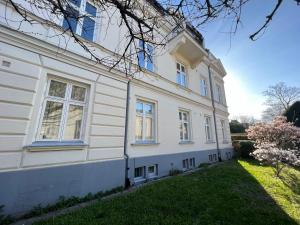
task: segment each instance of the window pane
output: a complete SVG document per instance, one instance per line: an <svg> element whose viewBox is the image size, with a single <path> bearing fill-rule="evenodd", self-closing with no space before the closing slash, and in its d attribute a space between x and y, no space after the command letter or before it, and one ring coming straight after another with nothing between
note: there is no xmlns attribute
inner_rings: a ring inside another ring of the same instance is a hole
<svg viewBox="0 0 300 225"><path fill-rule="evenodd" d="M183 129L184 127L183 131L184 135L184 140L188 140L189 139L188 134L188 124L186 123L182 124L184 125Z"/></svg>
<svg viewBox="0 0 300 225"><path fill-rule="evenodd" d="M144 175L144 171L143 167L137 167L139 168L135 168L135 177L143 177Z"/></svg>
<svg viewBox="0 0 300 225"><path fill-rule="evenodd" d="M71 99L79 101L82 101L82 103L85 99L86 88L81 87L77 86L73 86L72 88Z"/></svg>
<svg viewBox="0 0 300 225"><path fill-rule="evenodd" d="M185 72L185 67L181 65L181 71L184 72Z"/></svg>
<svg viewBox="0 0 300 225"><path fill-rule="evenodd" d="M180 65L181 64L177 63L177 70L180 71Z"/></svg>
<svg viewBox="0 0 300 225"><path fill-rule="evenodd" d="M66 11L67 18L65 18L63 22L63 26L64 30L69 30L69 28L72 32L76 33L77 24L78 22L79 12L70 6L67 6Z"/></svg>
<svg viewBox="0 0 300 225"><path fill-rule="evenodd" d="M70 2L79 7L81 3L81 0L69 0Z"/></svg>
<svg viewBox="0 0 300 225"><path fill-rule="evenodd" d="M148 173L154 173L155 171L155 167L153 166L149 166L148 169Z"/></svg>
<svg viewBox="0 0 300 225"><path fill-rule="evenodd" d="M147 58L148 56L147 65L147 69L151 71L153 71L153 47L151 45L147 44L147 54L148 52Z"/></svg>
<svg viewBox="0 0 300 225"><path fill-rule="evenodd" d="M96 7L95 7L89 3L87 1L86 3L86 9L85 9L87 13L95 17L96 15L96 11L97 11Z"/></svg>
<svg viewBox="0 0 300 225"><path fill-rule="evenodd" d="M64 135L64 139L69 140L76 139L80 139L81 127L82 124L83 108L82 106L72 105L70 105L69 108L68 117L65 129Z"/></svg>
<svg viewBox="0 0 300 225"><path fill-rule="evenodd" d="M183 128L182 123L179 124L180 136L180 140L183 140Z"/></svg>
<svg viewBox="0 0 300 225"><path fill-rule="evenodd" d="M145 139L148 140L153 140L152 131L153 130L152 127L152 118L150 118L146 117L146 121L144 122L146 122L145 127L146 125L145 134Z"/></svg>
<svg viewBox="0 0 300 225"><path fill-rule="evenodd" d="M82 29L82 33L81 36L87 40L92 41L93 41L94 31L95 25L95 21L89 17L84 17Z"/></svg>
<svg viewBox="0 0 300 225"><path fill-rule="evenodd" d="M50 101L47 101L46 105L40 133L42 139L58 139L60 124L62 115L63 103L54 102Z"/></svg>
<svg viewBox="0 0 300 225"><path fill-rule="evenodd" d="M135 137L136 135L136 140L142 140L142 117L138 116L136 118L136 133Z"/></svg>
<svg viewBox="0 0 300 225"><path fill-rule="evenodd" d="M179 112L179 120L182 120L182 112Z"/></svg>
<svg viewBox="0 0 300 225"><path fill-rule="evenodd" d="M186 76L187 75L183 74L181 76L182 82L181 80L182 84L181 82L182 86L186 86Z"/></svg>
<svg viewBox="0 0 300 225"><path fill-rule="evenodd" d="M144 112L147 114L152 114L152 108L153 110L152 104L144 104Z"/></svg>
<svg viewBox="0 0 300 225"><path fill-rule="evenodd" d="M182 113L183 117L183 119L184 121L188 121L188 118L187 113Z"/></svg>
<svg viewBox="0 0 300 225"><path fill-rule="evenodd" d="M66 88L67 84L65 83L60 82L52 80L51 79L50 88L49 86L49 91L48 95L51 96L53 96L63 98L65 97Z"/></svg>
<svg viewBox="0 0 300 225"><path fill-rule="evenodd" d="M181 77L180 72L177 72L176 79L177 83L180 84L181 84Z"/></svg>
<svg viewBox="0 0 300 225"><path fill-rule="evenodd" d="M139 102L137 102L136 105L136 112L139 113L143 113L143 103Z"/></svg>
<svg viewBox="0 0 300 225"><path fill-rule="evenodd" d="M144 49L145 51L144 47L144 43L141 39L139 42L139 46L138 59L138 63L140 67L144 68L145 66L145 58Z"/></svg>

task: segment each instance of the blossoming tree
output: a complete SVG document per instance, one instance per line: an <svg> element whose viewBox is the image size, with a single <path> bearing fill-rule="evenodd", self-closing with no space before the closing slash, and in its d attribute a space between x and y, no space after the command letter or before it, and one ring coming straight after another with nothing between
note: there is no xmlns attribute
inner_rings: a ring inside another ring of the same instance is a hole
<svg viewBox="0 0 300 225"><path fill-rule="evenodd" d="M300 129L296 127L291 123L287 122L286 117L276 117L271 123L258 123L250 127L247 131L248 138L255 141L255 145L256 149L252 154L254 158L255 158L263 163L273 166L275 169L275 175L279 178L280 173L285 166L290 165L300 165Z"/></svg>

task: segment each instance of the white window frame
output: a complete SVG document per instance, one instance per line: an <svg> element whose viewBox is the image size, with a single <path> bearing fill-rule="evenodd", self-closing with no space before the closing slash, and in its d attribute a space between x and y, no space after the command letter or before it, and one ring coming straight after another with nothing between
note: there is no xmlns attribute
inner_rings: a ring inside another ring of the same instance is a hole
<svg viewBox="0 0 300 225"><path fill-rule="evenodd" d="M189 159L183 159L182 161L182 165L183 171L190 169L189 168Z"/></svg>
<svg viewBox="0 0 300 225"><path fill-rule="evenodd" d="M143 58L144 64L143 66L139 65L139 67L140 66L148 71L154 72L155 66L154 60L155 50L154 46L151 44L142 40L139 40L139 43L137 44L138 48L138 52L141 52ZM152 61L149 57L150 54L149 53L148 46L151 46L152 50L152 53L151 55ZM150 69L148 69L148 65L151 61L152 63L152 70ZM144 43L143 44L143 47L140 46L140 42ZM139 54L138 57L140 57ZM137 63L139 64L139 62ZM139 61L139 58L138 59Z"/></svg>
<svg viewBox="0 0 300 225"><path fill-rule="evenodd" d="M179 125L179 136L180 142L186 142L191 141L191 127L190 112L188 111L183 110L179 110L179 114L178 114L179 124L180 126L181 124L182 130L181 132L180 127ZM183 127L184 129L184 124L187 124L187 133L188 137L189 138L185 139L183 131L184 130ZM187 120L184 120L183 114L186 114L187 116ZM182 138L180 137L180 133L182 132ZM180 115L179 115L180 114L181 114L181 118L180 120Z"/></svg>
<svg viewBox="0 0 300 225"><path fill-rule="evenodd" d="M142 139L138 139L137 140L136 133L135 134L135 142L138 143L152 143L156 141L156 114L155 112L156 108L156 104L152 102L143 100L141 99L137 99L135 106L135 121L138 116L142 117ZM152 118L152 139L148 140L145 138L146 128L146 118ZM145 104L152 105L152 113L151 115L147 114L144 110L144 105L147 105ZM142 103L143 105L143 112L141 113L137 112L136 107L137 103ZM137 126L136 128L135 126L135 133L136 132Z"/></svg>
<svg viewBox="0 0 300 225"><path fill-rule="evenodd" d="M187 70L185 65L177 61L176 64L176 83L179 84L179 85L187 88L188 87L188 83ZM179 73L179 78L180 78L178 82L178 79L177 74ZM184 77L185 85L183 82L183 76ZM177 68L178 64L180 68L179 69ZM184 73L182 69L182 68L184 68Z"/></svg>
<svg viewBox="0 0 300 225"><path fill-rule="evenodd" d="M155 165L151 165L147 167L147 174L148 178L152 178L157 177L157 164L153 164ZM149 168L151 167L154 167L154 172L152 173L149 172Z"/></svg>
<svg viewBox="0 0 300 225"><path fill-rule="evenodd" d="M226 142L227 140L226 125L225 120L220 120L221 125L221 129L222 133L223 142Z"/></svg>
<svg viewBox="0 0 300 225"><path fill-rule="evenodd" d="M203 78L201 78L200 81L200 95L206 97L208 96L208 91L207 80Z"/></svg>
<svg viewBox="0 0 300 225"><path fill-rule="evenodd" d="M195 168L195 158L194 157L189 159L190 167L191 168Z"/></svg>
<svg viewBox="0 0 300 225"><path fill-rule="evenodd" d="M141 166L139 167L135 167L134 170L134 181L136 182L140 181L145 180L145 166ZM135 171L136 169L140 169L141 167L142 171L142 175L140 176L135 176Z"/></svg>
<svg viewBox="0 0 300 225"><path fill-rule="evenodd" d="M216 100L218 103L222 103L222 90L221 85L217 84L216 85Z"/></svg>
<svg viewBox="0 0 300 225"><path fill-rule="evenodd" d="M39 123L36 135L35 141L50 142L56 141L57 142L65 142L80 141L84 141L84 134L87 117L88 100L89 90L88 85L86 85L76 82L64 79L57 78L53 77L48 77L47 81L46 90L44 97L43 97L41 114L39 119ZM47 101L62 103L63 105L61 120L57 139L44 139L40 136L45 111L47 103ZM69 107L71 105L83 106L82 122L80 130L80 137L77 139L64 139L64 131L66 127L66 123L68 118ZM50 87L51 80L67 84L66 85L65 97L63 98L48 95ZM84 102L73 100L71 99L72 89L73 85L74 86L82 87L86 89Z"/></svg>
<svg viewBox="0 0 300 225"><path fill-rule="evenodd" d="M213 142L212 127L212 121L210 116L204 116L204 124L205 128L206 142L210 143ZM210 139L209 137L210 135Z"/></svg>
<svg viewBox="0 0 300 225"><path fill-rule="evenodd" d="M69 1L68 4L76 10L78 11L80 17L78 21L77 20L76 30L74 31L73 32L83 38L82 36L82 32L83 22L84 18L83 15L89 15L89 18L93 20L94 20L95 24L93 37L92 41L94 42L96 40L96 36L97 18L97 14L99 10L92 1L86 0L81 0L80 6L78 6L73 3ZM87 2L96 8L96 17L94 17L86 12L86 4ZM60 21L60 26L63 27L63 23L65 19L66 18L62 18L61 23Z"/></svg>

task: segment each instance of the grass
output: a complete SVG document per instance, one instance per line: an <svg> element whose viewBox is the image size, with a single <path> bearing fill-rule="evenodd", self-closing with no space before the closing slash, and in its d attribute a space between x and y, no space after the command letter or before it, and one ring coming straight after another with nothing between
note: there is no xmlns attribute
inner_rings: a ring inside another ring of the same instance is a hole
<svg viewBox="0 0 300 225"><path fill-rule="evenodd" d="M269 167L261 166L251 161L231 161L209 168L205 168L199 172L185 176L176 176L166 180L159 181L147 186L143 187L132 193L109 200L104 200L90 206L59 217L55 217L47 221L42 221L34 224L44 225L48 224L67 225L85 224L94 225L109 224L118 225L124 224L128 225L143 224L163 225L174 224L182 225L187 224L244 225L261 225L277 225L300 224L300 171L290 168L283 171L282 179L275 178L273 170Z"/></svg>

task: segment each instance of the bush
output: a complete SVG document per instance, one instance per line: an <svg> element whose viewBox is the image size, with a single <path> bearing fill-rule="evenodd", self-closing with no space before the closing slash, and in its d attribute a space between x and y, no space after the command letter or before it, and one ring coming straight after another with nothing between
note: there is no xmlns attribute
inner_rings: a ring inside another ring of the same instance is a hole
<svg viewBox="0 0 300 225"><path fill-rule="evenodd" d="M251 158L253 157L249 154L251 153L255 150L254 143L255 142L251 141L244 140L242 141L235 141L233 142L233 146L235 151L235 155L238 157L245 158Z"/></svg>
<svg viewBox="0 0 300 225"><path fill-rule="evenodd" d="M232 141L241 140L248 140L247 134L246 133L242 133L240 134L234 135L236 134L231 135L231 137Z"/></svg>

